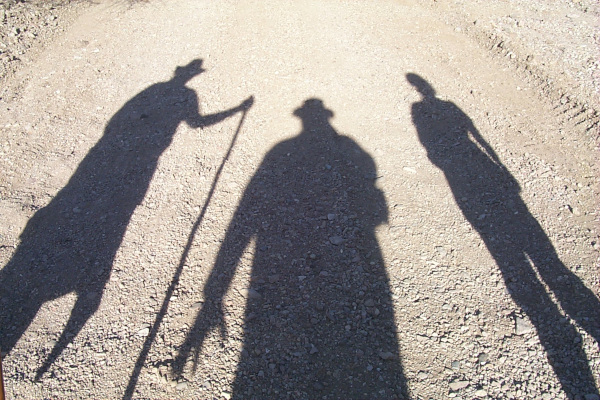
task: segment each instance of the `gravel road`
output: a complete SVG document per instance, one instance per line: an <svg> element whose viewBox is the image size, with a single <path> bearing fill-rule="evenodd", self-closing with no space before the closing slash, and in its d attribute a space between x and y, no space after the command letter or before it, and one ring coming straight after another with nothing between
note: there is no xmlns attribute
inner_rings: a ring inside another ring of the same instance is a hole
<svg viewBox="0 0 600 400"><path fill-rule="evenodd" d="M0 2L0 72L0 266L0 340L7 398L392 399L541 399L600 400L600 271L598 113L600 8L593 0L425 1L157 1L84 3Z"/></svg>

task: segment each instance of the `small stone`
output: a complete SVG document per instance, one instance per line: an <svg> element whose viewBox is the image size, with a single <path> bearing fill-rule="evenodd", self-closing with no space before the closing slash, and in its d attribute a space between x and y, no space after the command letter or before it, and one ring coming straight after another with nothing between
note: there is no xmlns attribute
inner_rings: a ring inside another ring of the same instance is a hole
<svg viewBox="0 0 600 400"><path fill-rule="evenodd" d="M486 353L480 353L478 357L478 362L480 363L484 363L488 361L489 357L490 356Z"/></svg>
<svg viewBox="0 0 600 400"><path fill-rule="evenodd" d="M383 360L391 360L395 358L394 354L390 352L380 352L379 355Z"/></svg>
<svg viewBox="0 0 600 400"><path fill-rule="evenodd" d="M243 297L250 299L259 299L262 297L259 292L254 289L250 288L246 288L239 290L239 292Z"/></svg>
<svg viewBox="0 0 600 400"><path fill-rule="evenodd" d="M146 327L141 329L137 332L137 336L145 337L149 335L150 329L149 327Z"/></svg>
<svg viewBox="0 0 600 400"><path fill-rule="evenodd" d="M469 381L457 381L450 383L450 389L453 391L458 391L467 387L468 385L469 387Z"/></svg>
<svg viewBox="0 0 600 400"><path fill-rule="evenodd" d="M478 390L473 394L477 397L485 397L487 396L487 392L485 390L481 389Z"/></svg>
<svg viewBox="0 0 600 400"><path fill-rule="evenodd" d="M231 394L227 392L222 392L221 395L224 399L229 400L231 399Z"/></svg>
<svg viewBox="0 0 600 400"><path fill-rule="evenodd" d="M447 249L442 246L436 246L435 249L439 255L444 256L448 255L447 254Z"/></svg>
<svg viewBox="0 0 600 400"><path fill-rule="evenodd" d="M203 303L202 301L199 301L192 304L191 308L194 310L198 310L202 307Z"/></svg>
<svg viewBox="0 0 600 400"><path fill-rule="evenodd" d="M460 369L460 361L454 361L451 363L451 367L453 370L457 370Z"/></svg>
<svg viewBox="0 0 600 400"><path fill-rule="evenodd" d="M313 345L311 345L311 349L310 349L309 353L312 354L318 353L318 349Z"/></svg>
<svg viewBox="0 0 600 400"><path fill-rule="evenodd" d="M177 383L176 386L175 386L177 390L184 390L186 389L188 385L187 382L181 382Z"/></svg>
<svg viewBox="0 0 600 400"><path fill-rule="evenodd" d="M428 375L426 372L422 371L420 371L417 375L418 379L424 380L425 379L429 376Z"/></svg>
<svg viewBox="0 0 600 400"><path fill-rule="evenodd" d="M342 244L344 241L344 239L342 237L338 236L333 236L329 238L329 239L332 244L337 246L338 245Z"/></svg>
<svg viewBox="0 0 600 400"><path fill-rule="evenodd" d="M331 221L335 219L336 218L336 214L332 213L331 213L327 215L327 219Z"/></svg>
<svg viewBox="0 0 600 400"><path fill-rule="evenodd" d="M375 304L373 299L367 299L365 302L365 306L368 307L373 307Z"/></svg>
<svg viewBox="0 0 600 400"><path fill-rule="evenodd" d="M517 335L523 335L533 330L533 325L528 321L522 318L516 316L515 321L515 331Z"/></svg>
<svg viewBox="0 0 600 400"><path fill-rule="evenodd" d="M268 278L269 283L274 283L278 281L279 279L279 274L273 274L275 275L270 275Z"/></svg>
<svg viewBox="0 0 600 400"><path fill-rule="evenodd" d="M86 296L88 300L93 300L97 298L98 296L99 295L95 292L88 292Z"/></svg>

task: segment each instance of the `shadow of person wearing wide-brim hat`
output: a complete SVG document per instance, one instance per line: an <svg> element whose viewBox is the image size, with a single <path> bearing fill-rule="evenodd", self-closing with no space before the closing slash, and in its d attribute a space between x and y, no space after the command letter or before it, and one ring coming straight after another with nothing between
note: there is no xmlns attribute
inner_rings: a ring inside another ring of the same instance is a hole
<svg viewBox="0 0 600 400"><path fill-rule="evenodd" d="M10 352L32 321L44 303L74 292L77 298L67 323L51 352L37 372L36 379L40 379L51 364L74 338L97 309L110 274L115 254L119 247L134 209L143 200L161 155L170 144L179 124L183 122L194 128L204 127L217 123L251 105L249 100L229 110L210 115L199 115L197 94L185 85L188 81L203 72L201 60L194 60L187 65L177 68L171 80L150 86L131 99L110 119L101 138L89 151L67 183L48 204L33 215L20 236L21 242L8 263L0 271L1 308L0 313L0 342L3 351Z"/></svg>
<svg viewBox="0 0 600 400"><path fill-rule="evenodd" d="M352 139L338 134L329 121L333 114L319 99L309 99L293 113L303 122L300 134L278 144L267 153L247 187L229 226L215 263L204 289L205 302L183 344L175 363L175 374L182 375L188 357L197 365L207 333L216 328L226 337L224 299L238 265L246 262L242 255L250 243L255 242L249 285L245 308L243 346L233 387L233 399L313 399L320 398L343 399L398 399L408 395L401 360L388 275L374 229L387 221L388 213L383 193L376 185L376 166L373 158Z"/></svg>
<svg viewBox="0 0 600 400"><path fill-rule="evenodd" d="M420 76L410 73L405 77L422 96L422 100L412 105L412 118L420 140L431 162L443 171L457 204L468 221L476 229L499 268L512 298L521 307L533 324L550 362L565 392L571 395L598 394L596 383L582 346L581 336L570 321L564 319L564 315L583 329L598 342L600 338L600 303L598 297L588 288L564 265L543 229L530 212L520 195L521 187L476 128L471 120L461 109L451 102L438 99L432 86ZM550 292L556 297L558 305L551 299ZM559 310L559 304L564 313Z"/></svg>

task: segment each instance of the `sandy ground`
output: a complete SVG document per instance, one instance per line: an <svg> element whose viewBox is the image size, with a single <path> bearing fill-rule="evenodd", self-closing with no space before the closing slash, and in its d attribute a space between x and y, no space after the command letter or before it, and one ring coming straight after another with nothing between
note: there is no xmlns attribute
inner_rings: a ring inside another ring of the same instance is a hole
<svg viewBox="0 0 600 400"><path fill-rule="evenodd" d="M593 73L577 81L576 55L557 64L528 67L527 38L498 47L491 15L472 2L448 15L448 3L307 1L199 1L111 2L82 6L77 19L6 79L0 106L0 237L1 341L8 398L290 398L598 399L600 351L597 112ZM593 26L595 14L581 2L569 12ZM480 11L476 32L461 24ZM521 19L535 20L524 0ZM547 12L562 12L565 2L546 6Z"/></svg>

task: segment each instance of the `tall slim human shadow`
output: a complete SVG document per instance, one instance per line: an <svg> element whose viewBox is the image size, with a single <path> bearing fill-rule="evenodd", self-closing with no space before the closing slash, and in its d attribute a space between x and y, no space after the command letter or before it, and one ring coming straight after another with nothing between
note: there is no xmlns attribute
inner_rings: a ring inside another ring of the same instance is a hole
<svg viewBox="0 0 600 400"><path fill-rule="evenodd" d="M412 105L412 118L422 144L425 148L431 162L443 171L456 201L464 216L477 231L502 272L507 287L513 299L522 309L533 323L550 362L564 390L571 395L598 394L597 387L581 343L581 337L570 322L561 321L562 315L544 285L548 286L569 319L575 322L597 341L600 339L600 301L561 261L543 229L529 211L520 194L520 186L476 128L471 120L461 109L451 102L438 99L434 90L428 82L416 74L406 74L407 80L422 94L422 100Z"/></svg>
<svg viewBox="0 0 600 400"><path fill-rule="evenodd" d="M407 396L406 384L402 369L389 280L375 233L376 226L386 222L388 214L383 193L375 186L376 170L374 160L352 139L338 134L328 121L334 114L318 99L309 99L293 113L301 119L303 128L299 135L278 144L267 154L248 186L230 224L213 268L204 288L205 303L179 352L174 365L175 374L181 375L189 358L197 365L206 336L213 329L219 329L226 336L223 301L243 252L254 237L256 243L245 310L243 348L232 390L234 399L399 398Z"/></svg>
<svg viewBox="0 0 600 400"><path fill-rule="evenodd" d="M196 59L185 66L177 68L171 80L152 85L128 101L108 122L104 134L82 161L64 188L29 220L21 235L21 242L10 261L0 271L1 308L0 315L1 344L4 351L10 351L28 327L44 303L72 292L76 292L77 298L65 328L43 365L37 371L36 379L40 379L42 375L79 332L98 307L112 268L113 260L135 208L143 200L162 153L170 144L179 124L183 122L195 128L208 126L219 122L244 108L244 104L226 111L206 116L200 115L195 91L185 86L188 81L203 72L202 60Z"/></svg>

